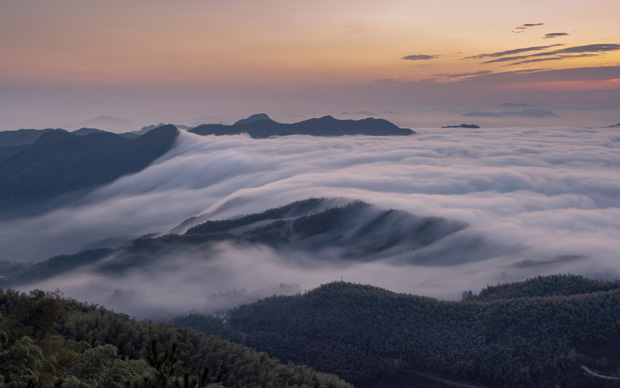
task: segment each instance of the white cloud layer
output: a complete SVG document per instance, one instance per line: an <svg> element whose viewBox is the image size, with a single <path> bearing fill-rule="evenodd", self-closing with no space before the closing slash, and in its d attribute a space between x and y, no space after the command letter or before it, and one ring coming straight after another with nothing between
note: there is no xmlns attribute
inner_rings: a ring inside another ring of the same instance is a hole
<svg viewBox="0 0 620 388"><path fill-rule="evenodd" d="M386 208L402 209L420 216L441 216L470 223L469 231L506 248L485 260L463 265L441 265L441 256L429 267L399 266L383 263L372 263L335 269L326 264L311 269L283 263L278 254L265 248L235 248L221 246L216 254L230 264L224 277L206 287L187 278L212 270L213 261L196 269L186 253L177 258L187 264L172 271L176 274L157 286L174 302L152 301L172 306L181 294L188 303L183 308L203 308L206 293L223 289L259 287L293 281L307 288L338 279L375 284L391 289L454 299L465 289L478 290L489 283L518 280L537 274L569 272L611 277L618 275L618 243L620 236L620 129L546 128L505 128L492 130L424 129L409 137L353 137L325 138L298 136L258 140L243 136L203 137L183 132L174 149L147 169L135 175L126 176L94 192L71 208L59 209L39 217L0 223L0 243L14 258L49 257L52 253L71 252L90 241L124 235L135 236L151 232L166 232L190 216L210 212L210 219L223 219L256 212L310 197L344 197L363 200ZM106 291L96 292L88 301L105 302L113 290L132 282L148 296L155 286L142 274L132 274L131 278L101 281ZM76 298L96 281L69 280L68 275L40 286L51 289L61 288ZM522 260L548 261L565 254L586 255L586 259L524 267L511 266ZM456 245L436 249L458 254L468 254L467 248ZM251 265L243 262L243 257L253 257ZM188 288L180 291L179 282Z"/></svg>

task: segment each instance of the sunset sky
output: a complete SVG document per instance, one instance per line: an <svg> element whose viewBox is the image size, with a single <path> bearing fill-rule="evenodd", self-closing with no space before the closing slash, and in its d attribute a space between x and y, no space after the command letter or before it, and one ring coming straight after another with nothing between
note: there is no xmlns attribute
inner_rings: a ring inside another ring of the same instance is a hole
<svg viewBox="0 0 620 388"><path fill-rule="evenodd" d="M0 129L72 125L101 114L129 119L139 125L162 121L192 124L210 121L227 122L262 110L286 122L298 117L356 111L417 113L452 109L452 114L471 111L489 111L499 103L525 103L551 110L565 118L554 123L567 126L575 116L560 111L581 110L614 124L620 120L620 3L616 0L513 1L505 0L395 0L391 1L347 0L182 0L0 0ZM425 117L419 122L430 125L434 122Z"/></svg>

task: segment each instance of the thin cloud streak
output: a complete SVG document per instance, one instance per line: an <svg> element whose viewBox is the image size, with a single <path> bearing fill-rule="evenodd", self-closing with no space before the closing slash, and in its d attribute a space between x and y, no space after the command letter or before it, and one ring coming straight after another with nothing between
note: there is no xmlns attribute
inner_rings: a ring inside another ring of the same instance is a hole
<svg viewBox="0 0 620 388"><path fill-rule="evenodd" d="M543 38L544 39L556 38L571 35L567 33L548 33L544 35Z"/></svg>
<svg viewBox="0 0 620 388"><path fill-rule="evenodd" d="M620 50L620 44L592 44L588 45L571 47L547 52L521 56L508 57L500 58L483 62L483 64L488 64L502 62L508 62L531 58L545 56L552 56L560 54L573 53L602 53Z"/></svg>
<svg viewBox="0 0 620 388"><path fill-rule="evenodd" d="M410 55L402 58L402 59L407 60L415 60L413 61L422 60L429 60L437 58L437 56L433 55Z"/></svg>
<svg viewBox="0 0 620 388"><path fill-rule="evenodd" d="M472 59L493 58L500 57L508 55L517 54L522 52L537 51L544 50L552 47L563 46L562 44L552 44L554 45L536 46L523 48L515 49L499 52L484 54L462 58L465 59Z"/></svg>

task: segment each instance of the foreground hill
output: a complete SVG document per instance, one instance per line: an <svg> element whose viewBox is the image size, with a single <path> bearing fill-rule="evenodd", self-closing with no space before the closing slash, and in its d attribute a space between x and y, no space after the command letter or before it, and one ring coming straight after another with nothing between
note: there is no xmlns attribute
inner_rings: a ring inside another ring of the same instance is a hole
<svg viewBox="0 0 620 388"><path fill-rule="evenodd" d="M111 312L99 307L62 299L59 295L33 291L28 295L9 290L0 292L0 387L104 387L108 388L135 387L183 387L352 387L335 376L317 372L306 367L290 364L284 365L266 355L215 337L208 338L203 334L191 329L175 328L165 324L155 325L148 322L137 322L124 315Z"/></svg>
<svg viewBox="0 0 620 388"><path fill-rule="evenodd" d="M230 313L232 333L243 333L246 343L281 359L306 364L318 369L336 374L359 387L392 387L412 386L414 382L431 384L442 379L484 387L595 387L618 383L617 375L620 370L620 282L592 281L579 276L557 275L488 289L482 293L460 302L444 302L429 298L397 293L376 287L340 282L330 283L308 292L294 296L276 296L233 309ZM195 317L190 320L176 320L209 331L208 318L201 321ZM506 298L496 298L501 292Z"/></svg>
<svg viewBox="0 0 620 388"><path fill-rule="evenodd" d="M189 131L201 135L234 135L246 133L255 138L265 138L273 136L301 135L326 136L360 135L379 136L404 136L414 134L411 129L400 128L387 120L370 118L359 120L340 120L330 116L315 118L295 123L280 123L273 120L264 114L257 114L237 122L233 125L213 124L203 124L192 129Z"/></svg>
<svg viewBox="0 0 620 388"><path fill-rule="evenodd" d="M88 188L113 181L123 175L140 171L171 148L178 132L174 126L164 126L132 140L110 133L102 132L81 136L63 131L49 131L39 136L35 142L0 163L0 211L38 202L77 190Z"/></svg>

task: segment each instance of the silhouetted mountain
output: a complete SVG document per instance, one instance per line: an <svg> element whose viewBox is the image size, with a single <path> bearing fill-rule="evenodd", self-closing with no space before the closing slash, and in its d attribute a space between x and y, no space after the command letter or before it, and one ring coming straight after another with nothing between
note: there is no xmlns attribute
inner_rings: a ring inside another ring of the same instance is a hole
<svg viewBox="0 0 620 388"><path fill-rule="evenodd" d="M503 117L500 113L486 112L479 112L475 111L477 112L469 112L461 115L461 116L468 117L485 117L496 118Z"/></svg>
<svg viewBox="0 0 620 388"><path fill-rule="evenodd" d="M386 120L370 118L359 120L338 120L331 116L310 119L296 123L288 124L275 122L265 115L260 114L257 119L253 119L256 115L230 126L221 124L203 124L192 129L189 131L201 135L233 135L247 133L254 138L266 138L272 136L301 135L324 136L363 135L377 136L400 135L408 135L416 133L409 129L400 128Z"/></svg>
<svg viewBox="0 0 620 388"><path fill-rule="evenodd" d="M317 369L333 373L359 387L374 387L433 386L538 387L602 387L618 381L616 372L620 366L620 355L617 350L620 337L617 320L620 315L620 282L602 282L569 275L556 275L513 284L497 286L482 292L479 300L475 295L458 302L446 302L424 297L397 293L376 287L340 282L330 283L301 295L272 297L233 309L229 314L232 332L244 333L246 343L282 360L303 363ZM591 371L610 378L597 378L585 371ZM195 317L192 327L200 327L200 320Z"/></svg>
<svg viewBox="0 0 620 388"><path fill-rule="evenodd" d="M258 113L260 114L256 114L252 115L245 119L242 119L234 123L233 126L240 125L245 125L254 123L258 121L262 121L267 120L273 122L274 122L268 115L263 113Z"/></svg>
<svg viewBox="0 0 620 388"><path fill-rule="evenodd" d="M9 158L0 164L0 209L16 207L52 198L56 196L76 190L88 188L110 182L123 175L140 171L171 148L178 132L174 126L165 126L133 140L129 140L113 133L95 133L85 136L80 136L63 131L51 131L43 135L32 145Z"/></svg>
<svg viewBox="0 0 620 388"><path fill-rule="evenodd" d="M112 117L104 115L101 115L95 118L86 120L80 123L80 126L85 127L96 128L100 127L109 128L125 128L134 124L130 121L122 118Z"/></svg>
<svg viewBox="0 0 620 388"><path fill-rule="evenodd" d="M460 124L462 125L452 126L444 126L441 128L458 128L475 129L479 129L480 127L480 126L473 124Z"/></svg>
<svg viewBox="0 0 620 388"><path fill-rule="evenodd" d="M149 132L150 131L157 128L168 125L174 125L177 129L186 130L191 128L189 127L184 125L172 124L158 123L160 124L155 124L142 127L139 131L137 131L129 132L138 135L142 135Z"/></svg>
<svg viewBox="0 0 620 388"><path fill-rule="evenodd" d="M22 129L14 131L0 131L0 147L8 147L32 144L38 140L42 135L51 132L67 132L63 129L50 129L43 129L39 130L35 129Z"/></svg>
<svg viewBox="0 0 620 388"><path fill-rule="evenodd" d="M608 126L608 128L620 128L620 123L617 124Z"/></svg>
<svg viewBox="0 0 620 388"><path fill-rule="evenodd" d="M71 133L75 135L84 136L89 135L95 133L109 133L109 132L102 130L94 128L81 128L72 132Z"/></svg>

